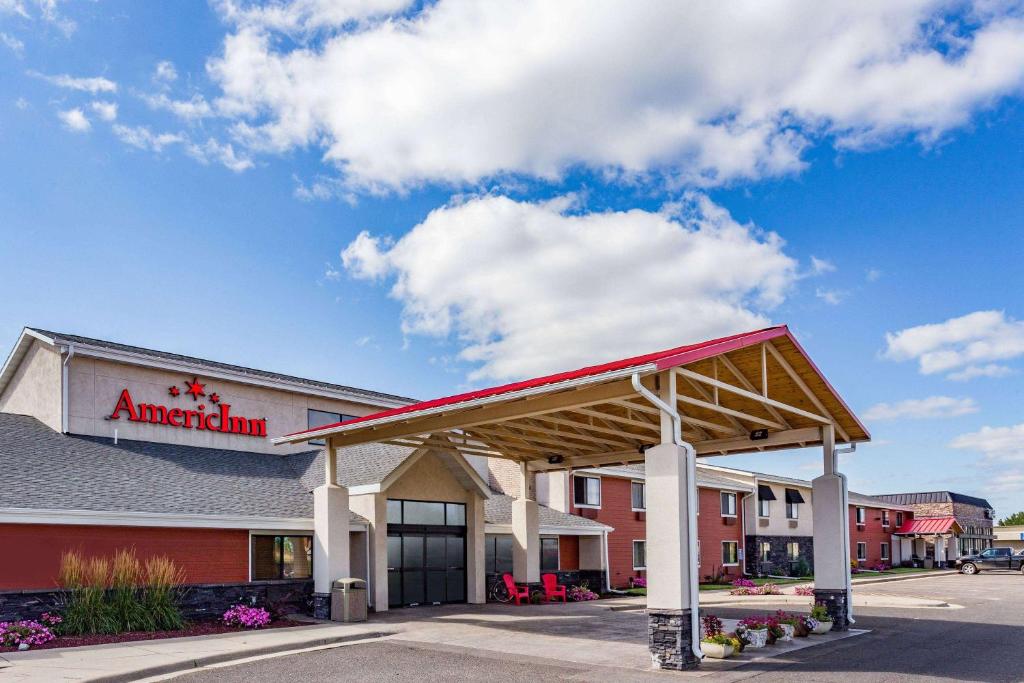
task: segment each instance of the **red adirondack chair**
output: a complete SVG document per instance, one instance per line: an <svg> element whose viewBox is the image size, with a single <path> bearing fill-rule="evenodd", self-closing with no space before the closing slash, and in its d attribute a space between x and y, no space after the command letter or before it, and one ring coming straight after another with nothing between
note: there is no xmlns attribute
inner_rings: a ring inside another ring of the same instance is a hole
<svg viewBox="0 0 1024 683"><path fill-rule="evenodd" d="M511 574L506 573L502 577L509 594L514 601L516 605L521 605L524 598L529 605L530 601L530 594L528 586L517 586Z"/></svg>
<svg viewBox="0 0 1024 683"><path fill-rule="evenodd" d="M548 573L541 576L544 592L544 598L546 602L550 602L552 598L561 598L563 603L567 602L566 587L557 583L557 578L555 574Z"/></svg>

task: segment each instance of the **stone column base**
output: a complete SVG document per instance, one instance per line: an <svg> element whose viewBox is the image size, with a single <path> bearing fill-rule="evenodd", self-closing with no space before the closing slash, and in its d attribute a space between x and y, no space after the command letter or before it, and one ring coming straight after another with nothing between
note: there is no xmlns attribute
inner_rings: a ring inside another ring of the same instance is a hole
<svg viewBox="0 0 1024 683"><path fill-rule="evenodd" d="M313 611L312 616L316 619L329 620L331 617L331 593L314 593L313 595Z"/></svg>
<svg viewBox="0 0 1024 683"><path fill-rule="evenodd" d="M816 589L814 591L814 600L816 604L825 606L833 621L832 631L847 631L849 627L847 600L847 593L845 589Z"/></svg>
<svg viewBox="0 0 1024 683"><path fill-rule="evenodd" d="M698 668L698 661L691 648L691 620L693 616L690 609L675 610L655 609L648 609L648 624L649 646L653 664L657 668L673 670L682 670Z"/></svg>

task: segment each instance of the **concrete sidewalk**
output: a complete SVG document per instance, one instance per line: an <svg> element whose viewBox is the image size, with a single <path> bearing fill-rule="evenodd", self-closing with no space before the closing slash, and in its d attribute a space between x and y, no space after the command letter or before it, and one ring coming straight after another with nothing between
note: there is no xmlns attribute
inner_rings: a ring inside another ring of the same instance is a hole
<svg viewBox="0 0 1024 683"><path fill-rule="evenodd" d="M364 622L359 624L324 624L183 638L141 641L85 647L42 650L0 654L0 681L47 681L101 681L109 683L142 679L237 659L371 638L379 638L394 631L379 623Z"/></svg>

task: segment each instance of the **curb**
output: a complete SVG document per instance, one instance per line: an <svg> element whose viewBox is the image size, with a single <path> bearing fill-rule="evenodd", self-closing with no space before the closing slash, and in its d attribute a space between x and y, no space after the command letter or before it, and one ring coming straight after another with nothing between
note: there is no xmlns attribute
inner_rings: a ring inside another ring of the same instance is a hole
<svg viewBox="0 0 1024 683"><path fill-rule="evenodd" d="M854 588L859 585L869 585L877 583L881 583L919 579L956 575L960 573L955 570L943 570L941 571L916 573L892 576L866 578L861 580L856 580L852 582Z"/></svg>
<svg viewBox="0 0 1024 683"><path fill-rule="evenodd" d="M297 642L248 648L241 650L142 668L129 672L87 679L93 683L123 683L180 672L232 661L296 650L340 644L350 641L381 638L392 634L382 632L369 632L333 637L319 637Z"/></svg>

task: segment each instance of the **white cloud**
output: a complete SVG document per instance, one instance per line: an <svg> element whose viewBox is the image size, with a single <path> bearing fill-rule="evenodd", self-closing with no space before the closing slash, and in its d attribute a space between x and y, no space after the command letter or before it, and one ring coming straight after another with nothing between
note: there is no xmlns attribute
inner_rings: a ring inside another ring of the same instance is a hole
<svg viewBox="0 0 1024 683"><path fill-rule="evenodd" d="M165 60L158 63L155 68L153 78L155 81L166 84L175 81L178 77L177 71L173 63Z"/></svg>
<svg viewBox="0 0 1024 683"><path fill-rule="evenodd" d="M819 287L815 291L815 296L830 305L837 305L841 303L846 294L847 293L839 290L832 290Z"/></svg>
<svg viewBox="0 0 1024 683"><path fill-rule="evenodd" d="M30 103L23 97L19 97L15 102L15 106L20 110L26 110L30 107Z"/></svg>
<svg viewBox="0 0 1024 683"><path fill-rule="evenodd" d="M93 101L90 105L100 118L105 121L114 121L117 117L118 107L117 103L104 101Z"/></svg>
<svg viewBox="0 0 1024 683"><path fill-rule="evenodd" d="M0 13L11 14L16 14L24 18L30 18L24 2L20 0L0 0Z"/></svg>
<svg viewBox="0 0 1024 683"><path fill-rule="evenodd" d="M812 269L812 274L816 275L820 275L836 271L836 266L830 261L825 259L821 259L812 255L810 258Z"/></svg>
<svg viewBox="0 0 1024 683"><path fill-rule="evenodd" d="M123 142L139 149L160 153L168 146L183 143L187 140L183 135L175 133L153 133L148 127L142 126L131 127L115 123L113 127L114 134Z"/></svg>
<svg viewBox="0 0 1024 683"><path fill-rule="evenodd" d="M71 35L76 28L75 22L63 16L59 11L60 0L36 0L32 3L27 3L22 0L0 0L0 13L7 14L16 14L22 18L31 20L38 18L55 26L67 36ZM34 7L38 11L38 15L29 11L29 7Z"/></svg>
<svg viewBox="0 0 1024 683"><path fill-rule="evenodd" d="M29 73L43 79L59 87L88 92L94 94L105 92L113 93L117 91L117 83L103 77L73 77L67 74L55 75L48 75L34 72Z"/></svg>
<svg viewBox="0 0 1024 683"><path fill-rule="evenodd" d="M917 360L921 374L951 373L948 378L962 380L977 376L997 376L1007 373L984 363L1008 360L1024 354L1024 323L1007 317L1004 312L991 310L975 312L939 323L922 325L886 334L887 348L884 356L898 361Z"/></svg>
<svg viewBox="0 0 1024 683"><path fill-rule="evenodd" d="M794 173L803 169L802 150L819 141L850 149L886 144L912 136L929 145L1003 97L1019 94L1024 84L1024 20L1002 5L966 6L969 17L956 17L949 4L931 1L839 3L820 2L712 4L695 13L688 3L628 3L532 0L511 4L440 1L412 13L345 26L312 43L280 40L272 32L336 26L408 4L400 1L333 4L309 1L254 6L223 1L221 11L236 28L225 40L222 54L207 64L209 76L223 89L217 109L237 119L235 134L255 149L278 151L319 145L354 187L364 190L404 189L424 182L471 183L517 173L551 180L582 164L623 181L666 180L670 183L708 185Z"/></svg>
<svg viewBox="0 0 1024 683"><path fill-rule="evenodd" d="M956 437L950 444L952 448L976 451L985 455L990 461L999 462L1005 462L1024 461L1024 423L1006 427L996 427L984 426L981 430Z"/></svg>
<svg viewBox="0 0 1024 683"><path fill-rule="evenodd" d="M66 128L75 132L88 132L91 128L91 123L80 108L71 108L73 109L58 112L58 116Z"/></svg>
<svg viewBox="0 0 1024 683"><path fill-rule="evenodd" d="M142 99L153 109L160 109L169 111L181 118L190 121L207 117L212 115L212 108L202 95L197 94L188 100L175 100L162 93L155 95L141 95Z"/></svg>
<svg viewBox="0 0 1024 683"><path fill-rule="evenodd" d="M337 268L331 263L326 263L324 276L329 280L334 281L340 281L343 275L342 271Z"/></svg>
<svg viewBox="0 0 1024 683"><path fill-rule="evenodd" d="M955 398L944 396L932 396L922 399L909 399L893 403L879 403L869 408L864 414L865 420L878 421L912 419L924 419L949 418L978 412L979 408L973 398Z"/></svg>
<svg viewBox="0 0 1024 683"><path fill-rule="evenodd" d="M870 268L865 273L865 278L867 282L874 282L880 279L882 275L881 269Z"/></svg>
<svg viewBox="0 0 1024 683"><path fill-rule="evenodd" d="M356 278L378 281L394 277L391 295L403 304L402 332L451 339L461 348L459 359L477 365L471 379L501 379L526 376L683 344L771 324L764 313L782 302L798 276L797 262L784 253L784 242L777 234L739 223L704 196L692 195L674 213L637 210L598 213L582 211L572 196L534 203L497 196L479 196L438 208L394 244L363 231L342 253L343 266Z"/></svg>
<svg viewBox="0 0 1024 683"><path fill-rule="evenodd" d="M24 43L14 36L4 32L0 32L0 42L12 51L19 58L23 57L24 51Z"/></svg>
<svg viewBox="0 0 1024 683"><path fill-rule="evenodd" d="M239 173L251 168L255 165L248 156L237 154L230 143L220 143L211 137L204 144L186 144L186 151L194 158L204 164L212 161L221 164L230 170Z"/></svg>
<svg viewBox="0 0 1024 683"><path fill-rule="evenodd" d="M400 11L412 4L412 0L275 0L261 4L231 0L221 0L218 5L222 15L226 20L240 26L265 30L275 30L290 34L311 32L327 28L338 27L356 21Z"/></svg>
<svg viewBox="0 0 1024 683"><path fill-rule="evenodd" d="M946 378L956 381L966 381L978 377L983 377L998 378L1013 374L1013 370L1006 366L998 364L989 364L981 366L971 365L961 371L950 373Z"/></svg>

